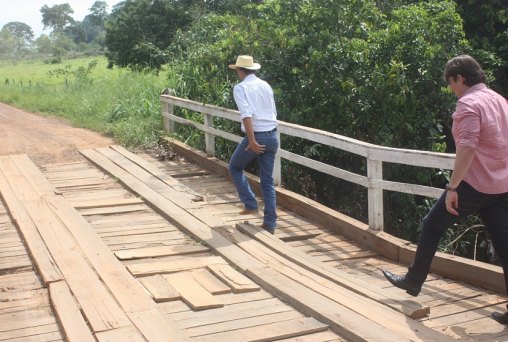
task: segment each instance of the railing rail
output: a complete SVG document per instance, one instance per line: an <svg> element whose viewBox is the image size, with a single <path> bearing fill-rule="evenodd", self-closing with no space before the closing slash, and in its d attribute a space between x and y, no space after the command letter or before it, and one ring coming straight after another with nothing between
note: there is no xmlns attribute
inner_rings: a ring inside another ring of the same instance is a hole
<svg viewBox="0 0 508 342"><path fill-rule="evenodd" d="M305 139L358 155L366 158L367 166L367 175L361 175L290 152L280 148L276 158L274 173L274 178L277 185L281 184L281 158L362 186L368 188L368 197L369 227L378 230L384 230L383 197L383 190L387 190L436 198L442 194L443 189L420 185L383 180L383 162L395 163L420 167L452 170L453 166L455 155L442 153L385 147L367 143L354 139L320 130L285 122L279 120L278 135L282 134ZM161 95L162 109L162 115L166 131L173 132L175 123L192 126L204 132L206 152L208 156L215 156L215 144L214 137L218 136L236 142L241 141L242 137L217 129L213 127L213 117L218 117L234 121L240 122L240 116L238 111L201 103L169 95ZM204 125L175 115L174 106L176 106L204 114Z"/></svg>

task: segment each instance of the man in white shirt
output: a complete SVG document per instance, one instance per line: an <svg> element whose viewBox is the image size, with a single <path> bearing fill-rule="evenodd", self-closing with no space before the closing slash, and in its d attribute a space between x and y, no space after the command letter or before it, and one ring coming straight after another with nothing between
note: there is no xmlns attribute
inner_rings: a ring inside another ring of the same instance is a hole
<svg viewBox="0 0 508 342"><path fill-rule="evenodd" d="M258 212L258 204L243 171L247 165L255 159L258 161L260 178L261 190L265 204L264 211L263 228L273 234L276 227L276 198L273 177L273 172L275 157L279 144L277 136L277 117L273 91L269 84L255 75L256 70L261 68L260 64L254 62L251 56L239 55L235 64L228 65L235 70L241 82L236 85L233 90L234 98L241 115L241 129L245 133L245 137L237 147L230 160L229 169L232 178L244 207L240 214L244 215Z"/></svg>

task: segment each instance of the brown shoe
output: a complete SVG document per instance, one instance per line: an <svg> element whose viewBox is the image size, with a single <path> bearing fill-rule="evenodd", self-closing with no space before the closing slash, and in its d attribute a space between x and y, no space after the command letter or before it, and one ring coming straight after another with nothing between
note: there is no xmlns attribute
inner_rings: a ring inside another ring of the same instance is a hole
<svg viewBox="0 0 508 342"><path fill-rule="evenodd" d="M239 212L239 215L246 215L258 213L259 210L257 209L244 209Z"/></svg>

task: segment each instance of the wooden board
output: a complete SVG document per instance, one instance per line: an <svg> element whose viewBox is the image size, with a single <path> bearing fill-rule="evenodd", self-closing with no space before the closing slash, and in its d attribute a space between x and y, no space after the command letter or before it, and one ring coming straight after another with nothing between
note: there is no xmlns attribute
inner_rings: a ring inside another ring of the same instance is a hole
<svg viewBox="0 0 508 342"><path fill-rule="evenodd" d="M177 290L160 274L144 277L137 278L152 296L155 302L173 301L181 299L181 297Z"/></svg>
<svg viewBox="0 0 508 342"><path fill-rule="evenodd" d="M89 329L85 320L81 314L80 309L74 299L65 281L57 281L49 284L49 290L54 311L57 316L62 327L67 340L72 341L84 341L82 342L91 341L89 342L96 341Z"/></svg>
<svg viewBox="0 0 508 342"><path fill-rule="evenodd" d="M201 310L221 307L224 305L218 298L214 296L199 284L189 272L177 272L179 273L166 274L162 276L175 288L182 297L182 298L193 310Z"/></svg>
<svg viewBox="0 0 508 342"><path fill-rule="evenodd" d="M214 265L206 265L207 269L214 275L220 279L230 287L234 293L238 293L255 291L259 291L260 287L251 280L231 267L230 265L218 264Z"/></svg>

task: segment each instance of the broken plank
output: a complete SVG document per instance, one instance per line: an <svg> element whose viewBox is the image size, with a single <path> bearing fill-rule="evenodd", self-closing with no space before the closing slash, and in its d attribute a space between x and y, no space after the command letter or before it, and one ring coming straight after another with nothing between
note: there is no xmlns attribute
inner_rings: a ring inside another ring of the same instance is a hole
<svg viewBox="0 0 508 342"><path fill-rule="evenodd" d="M177 272L179 273L166 274L162 276L180 293L183 300L194 310L201 310L221 307L225 305L216 297L209 292L198 283L189 272Z"/></svg>
<svg viewBox="0 0 508 342"><path fill-rule="evenodd" d="M255 291L259 291L260 287L251 280L244 275L240 273L233 268L229 265L215 264L217 265L207 265L207 269L213 274L220 279L230 287L234 293L248 292Z"/></svg>
<svg viewBox="0 0 508 342"><path fill-rule="evenodd" d="M160 274L156 274L151 276L138 278L138 279L145 288L152 296L156 303L160 302L171 301L182 299L177 290L162 276Z"/></svg>
<svg viewBox="0 0 508 342"><path fill-rule="evenodd" d="M209 272L207 269L203 268L203 269L194 270L191 274L196 281L209 292L214 295L219 294L229 293L232 291L230 287Z"/></svg>
<svg viewBox="0 0 508 342"><path fill-rule="evenodd" d="M189 244L187 245L163 246L133 249L117 251L115 253L116 257L121 260L127 260L143 258L148 258L166 256L183 255L196 253L200 253L209 251L209 248L200 244Z"/></svg>
<svg viewBox="0 0 508 342"><path fill-rule="evenodd" d="M127 265L127 269L135 276L143 276L161 273L170 273L206 267L210 265L219 264L227 264L225 260L221 257L215 256L206 257L179 259L172 261L149 261L131 265Z"/></svg>

